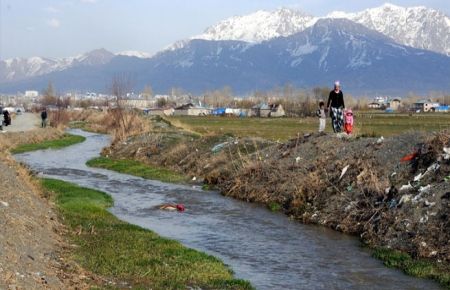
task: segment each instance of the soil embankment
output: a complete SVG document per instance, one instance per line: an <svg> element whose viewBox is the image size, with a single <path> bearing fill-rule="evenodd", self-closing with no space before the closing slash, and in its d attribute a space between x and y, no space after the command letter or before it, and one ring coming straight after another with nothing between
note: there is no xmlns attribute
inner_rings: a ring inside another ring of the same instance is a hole
<svg viewBox="0 0 450 290"><path fill-rule="evenodd" d="M450 224L448 218L450 214L450 159L444 150L450 146L450 137L448 133L433 134L411 133L385 139L370 138L350 139L340 139L332 135L306 135L281 144L253 138L235 138L231 136L221 136L201 137L177 130L163 123L157 123L154 132L131 137L122 142L117 142L104 151L104 155L116 158L136 159L151 165L167 167L218 188L226 195L247 201L263 203L273 208L278 208L290 216L303 222L320 224L344 232L360 236L363 241L373 247L399 250L415 258L423 258L424 264L409 270L410 262L399 265L411 274L423 277L436 278L446 285L450 284L449 270L450 254ZM438 266L430 270L427 260Z"/></svg>
<svg viewBox="0 0 450 290"><path fill-rule="evenodd" d="M30 143L59 138L63 133L55 129L41 130L31 130L35 127L17 124L20 132L25 129L26 133L7 133L0 135L1 154L0 161L0 244L1 253L0 258L0 289L70 289L87 287L81 270L74 264L65 259L65 255L69 246L62 237L66 230L59 222L56 214L51 203L42 195L40 190L31 179L27 171L15 162L8 151L20 144Z"/></svg>

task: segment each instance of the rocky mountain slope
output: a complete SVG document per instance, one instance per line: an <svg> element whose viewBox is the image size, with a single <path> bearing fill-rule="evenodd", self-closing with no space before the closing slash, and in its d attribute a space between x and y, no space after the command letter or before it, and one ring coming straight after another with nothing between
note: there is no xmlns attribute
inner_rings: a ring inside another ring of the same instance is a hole
<svg viewBox="0 0 450 290"><path fill-rule="evenodd" d="M113 58L109 63L99 66L79 66L20 82L4 85L3 88L14 92L26 86L45 87L50 79L61 90L74 90L78 88L84 88L88 90L103 90L108 87L113 76L121 71L133 76L133 82L137 90L141 89L147 84L151 84L155 91L164 93L173 87L180 87L192 93L198 93L230 85L235 92L244 94L259 89L270 89L290 83L299 87L307 88L330 83L337 78L343 82L347 92L358 94L372 94L379 93L400 94L411 91L420 92L427 92L431 90L450 90L450 58L444 55L400 45L382 34L346 19L321 19L313 26L301 32L288 37L282 37L259 43L250 44L242 41L220 41L192 40L181 49L164 51L149 59L122 56Z"/></svg>

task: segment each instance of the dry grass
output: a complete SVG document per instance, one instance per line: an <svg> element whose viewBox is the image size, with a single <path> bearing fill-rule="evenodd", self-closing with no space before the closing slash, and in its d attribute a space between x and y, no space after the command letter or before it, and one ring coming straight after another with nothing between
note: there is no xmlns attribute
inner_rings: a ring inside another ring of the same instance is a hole
<svg viewBox="0 0 450 290"><path fill-rule="evenodd" d="M133 136L147 132L152 130L151 122L138 112L119 109L111 109L106 112L93 110L87 110L75 112L68 112L70 122L71 121L84 122L86 130L102 133L112 134L114 142L119 142L125 140L131 136Z"/></svg>

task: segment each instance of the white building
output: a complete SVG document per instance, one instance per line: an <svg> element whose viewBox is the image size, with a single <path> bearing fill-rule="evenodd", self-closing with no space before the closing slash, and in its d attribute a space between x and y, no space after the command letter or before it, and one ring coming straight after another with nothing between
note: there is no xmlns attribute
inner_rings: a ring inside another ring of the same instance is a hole
<svg viewBox="0 0 450 290"><path fill-rule="evenodd" d="M25 97L31 98L35 98L39 96L39 92L34 90L27 90L29 91L25 91Z"/></svg>

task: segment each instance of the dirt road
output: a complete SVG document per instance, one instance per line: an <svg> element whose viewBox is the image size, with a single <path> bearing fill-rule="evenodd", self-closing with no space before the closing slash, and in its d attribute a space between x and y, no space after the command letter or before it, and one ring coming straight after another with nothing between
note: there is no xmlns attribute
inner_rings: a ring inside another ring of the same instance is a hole
<svg viewBox="0 0 450 290"><path fill-rule="evenodd" d="M25 114L18 115L12 120L11 125L3 128L4 133L5 132L20 132L29 131L39 127L40 120L37 114L29 113L23 113Z"/></svg>

